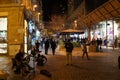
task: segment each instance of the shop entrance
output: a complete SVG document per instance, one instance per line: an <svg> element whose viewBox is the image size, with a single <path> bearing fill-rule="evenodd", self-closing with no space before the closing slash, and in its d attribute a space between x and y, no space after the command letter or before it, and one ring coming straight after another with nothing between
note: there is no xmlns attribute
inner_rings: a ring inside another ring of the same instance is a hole
<svg viewBox="0 0 120 80"><path fill-rule="evenodd" d="M7 52L7 17L0 17L0 54L6 54Z"/></svg>

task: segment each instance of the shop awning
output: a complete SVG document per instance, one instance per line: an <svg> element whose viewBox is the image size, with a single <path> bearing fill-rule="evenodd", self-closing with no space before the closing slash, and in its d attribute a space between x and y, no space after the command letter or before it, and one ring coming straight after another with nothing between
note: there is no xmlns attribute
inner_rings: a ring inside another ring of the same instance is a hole
<svg viewBox="0 0 120 80"><path fill-rule="evenodd" d="M79 27L88 26L92 25L96 25L97 24L101 21L112 19L118 17L120 17L120 0L109 0L109 1L99 7L93 11L86 15L83 14L79 8L72 14L74 15L69 16L71 17L67 19L70 19L67 21L74 19L76 16L77 18Z"/></svg>
<svg viewBox="0 0 120 80"><path fill-rule="evenodd" d="M95 25L99 23L101 21L105 20L112 19L120 15L120 2L117 0L111 0L101 6L90 13L86 16L82 18L78 18L80 19L78 20L83 22L81 23L87 26L90 25Z"/></svg>
<svg viewBox="0 0 120 80"><path fill-rule="evenodd" d="M64 30L59 33L62 34L83 34L85 32L83 30L79 30L71 29L66 29L68 30Z"/></svg>

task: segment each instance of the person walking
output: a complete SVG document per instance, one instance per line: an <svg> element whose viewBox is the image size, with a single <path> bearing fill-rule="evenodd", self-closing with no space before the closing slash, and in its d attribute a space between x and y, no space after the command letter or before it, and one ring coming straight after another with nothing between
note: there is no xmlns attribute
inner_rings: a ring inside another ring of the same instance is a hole
<svg viewBox="0 0 120 80"><path fill-rule="evenodd" d="M99 44L99 51L103 50L102 49L102 39L100 37Z"/></svg>
<svg viewBox="0 0 120 80"><path fill-rule="evenodd" d="M54 39L52 39L51 42L52 54L55 55L55 52L57 45Z"/></svg>
<svg viewBox="0 0 120 80"><path fill-rule="evenodd" d="M39 48L40 44L38 40L37 39L35 45L36 47L36 51L39 51Z"/></svg>
<svg viewBox="0 0 120 80"><path fill-rule="evenodd" d="M48 54L49 44L49 39L46 39L45 44L45 54L47 55Z"/></svg>
<svg viewBox="0 0 120 80"><path fill-rule="evenodd" d="M44 37L43 39L42 37L41 42L40 44L42 49L44 48Z"/></svg>
<svg viewBox="0 0 120 80"><path fill-rule="evenodd" d="M67 59L66 60L66 65L72 65L72 57L73 45L70 41L69 39L65 44L66 54Z"/></svg>
<svg viewBox="0 0 120 80"><path fill-rule="evenodd" d="M85 54L88 60L89 60L88 54L86 41L84 41L83 44L83 49L82 60L84 57Z"/></svg>

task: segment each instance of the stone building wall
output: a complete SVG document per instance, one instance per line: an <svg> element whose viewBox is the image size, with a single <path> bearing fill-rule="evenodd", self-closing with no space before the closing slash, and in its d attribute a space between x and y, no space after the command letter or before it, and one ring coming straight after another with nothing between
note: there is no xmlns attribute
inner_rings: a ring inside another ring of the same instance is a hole
<svg viewBox="0 0 120 80"><path fill-rule="evenodd" d="M23 9L25 8L16 4L6 4L4 5L0 5L0 17L7 17L8 21L7 19L8 23L7 28L7 38L8 50L7 48L8 55L15 55L18 51L22 43L23 45L24 43L24 14Z"/></svg>

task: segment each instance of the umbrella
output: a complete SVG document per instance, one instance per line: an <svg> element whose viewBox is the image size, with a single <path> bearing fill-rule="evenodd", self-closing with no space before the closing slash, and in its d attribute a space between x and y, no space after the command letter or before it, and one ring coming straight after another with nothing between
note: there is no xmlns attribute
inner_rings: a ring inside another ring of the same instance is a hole
<svg viewBox="0 0 120 80"><path fill-rule="evenodd" d="M71 29L66 29L68 30L64 30L59 33L62 34L83 34L85 32L83 30L79 30Z"/></svg>

